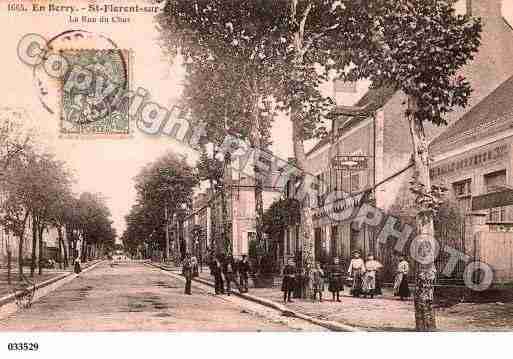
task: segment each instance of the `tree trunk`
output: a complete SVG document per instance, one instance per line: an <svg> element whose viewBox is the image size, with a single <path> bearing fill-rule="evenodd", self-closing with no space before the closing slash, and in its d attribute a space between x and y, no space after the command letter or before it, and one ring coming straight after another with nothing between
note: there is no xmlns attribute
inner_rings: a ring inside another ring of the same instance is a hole
<svg viewBox="0 0 513 359"><path fill-rule="evenodd" d="M58 238L58 255L57 259L59 264L59 269L62 269L63 265L63 253L62 255L63 248L61 240L61 238Z"/></svg>
<svg viewBox="0 0 513 359"><path fill-rule="evenodd" d="M216 240L216 228L215 207L215 202L216 193L213 181L212 179L209 179L210 186L211 190L210 207L210 243L211 247L210 249L216 251L214 252L219 253L218 250Z"/></svg>
<svg viewBox="0 0 513 359"><path fill-rule="evenodd" d="M229 255L231 252L231 242L228 237L228 213L227 209L226 188L224 184L220 190L221 204L222 220L221 218L222 224L222 232L221 241L222 253Z"/></svg>
<svg viewBox="0 0 513 359"><path fill-rule="evenodd" d="M32 250L31 263L30 276L33 277L35 272L36 264L36 259L37 255L36 253L38 240L37 242L37 233L38 224L37 217L33 212L32 214Z"/></svg>
<svg viewBox="0 0 513 359"><path fill-rule="evenodd" d="M226 255L231 255L233 252L233 246L231 232L229 225L229 218L227 202L227 190L229 190L230 196L232 191L231 184L231 173L230 169L231 163L231 157L229 153L226 153L224 160L224 177L222 181L221 194L222 227L223 253Z"/></svg>
<svg viewBox="0 0 513 359"><path fill-rule="evenodd" d="M422 239L421 249L422 253L420 262L416 257L416 286L414 300L415 310L416 330L421 331L432 331L436 329L436 325L435 314L432 306L434 293L434 283L436 275L436 269L434 263L436 252L436 243L434 231L433 212L424 210L419 206L416 218L417 237ZM417 194L417 204L419 199L426 198L431 190L431 182L429 172L430 158L429 160L428 143L425 134L422 122L414 117L415 112L417 107L415 99L410 97L408 100L408 109L407 114L413 146L413 151L415 163L415 168L414 179L417 184L423 186L425 194ZM419 255L419 249L414 252Z"/></svg>
<svg viewBox="0 0 513 359"><path fill-rule="evenodd" d="M18 276L20 281L24 280L23 279L23 244L26 225L28 218L29 214L30 213L26 212L24 218L22 226L19 230L18 236L19 240L18 255L18 268L19 272Z"/></svg>
<svg viewBox="0 0 513 359"><path fill-rule="evenodd" d="M169 226L169 219L170 217L167 200L166 199L165 208L165 242L166 240L165 247L165 253L166 253L165 257L167 262L171 261L170 260L170 245Z"/></svg>
<svg viewBox="0 0 513 359"><path fill-rule="evenodd" d="M306 276L309 268L312 268L315 257L313 241L313 233L314 231L311 207L314 202L311 196L311 190L313 187L313 178L304 172L306 168L306 157L304 149L304 144L300 134L302 131L302 121L297 117L297 112L294 108L291 113L293 121L293 137L294 151L297 167L303 172L302 183L298 199L300 203L300 237L302 245L302 263L298 263L301 267L301 272ZM311 291L307 281L303 281L303 287L301 291L304 297L309 298L311 295Z"/></svg>
<svg viewBox="0 0 513 359"><path fill-rule="evenodd" d="M39 249L38 274L41 275L43 274L43 260L44 262L43 253L43 239L44 225L40 225L39 228Z"/></svg>
<svg viewBox="0 0 513 359"><path fill-rule="evenodd" d="M18 257L18 271L19 271L18 275L19 281L22 281L23 279L23 234L19 235Z"/></svg>
<svg viewBox="0 0 513 359"><path fill-rule="evenodd" d="M311 197L311 192L313 181L312 176L306 174L307 163L304 145L304 122L301 111L301 99L296 97L296 93L292 94L290 113L293 132L292 136L294 153L296 161L296 165L302 173L302 183L300 197L298 199L300 203L300 238L302 241L302 253L301 274L307 278L309 268L312 268L315 257L313 241L313 222L311 206L315 203ZM304 52L303 43L305 26L312 4L308 5L302 14L298 14L298 0L291 0L291 7L290 20L294 27L294 50L295 54L294 59L293 79L298 82L301 82L301 69L304 63ZM312 290L305 279L302 283L302 293L304 297L310 298Z"/></svg>
<svg viewBox="0 0 513 359"><path fill-rule="evenodd" d="M67 254L66 247L64 240L61 225L57 227L58 232L58 236L60 251L59 251L61 258L60 256L61 262L61 267L62 269L67 267L68 265L68 258ZM61 255L62 252L62 257Z"/></svg>
<svg viewBox="0 0 513 359"><path fill-rule="evenodd" d="M259 246L261 246L263 242L263 216L264 212L263 207L263 181L265 174L260 172L260 171L256 162L254 166L255 184L254 190L255 208L255 219L256 239ZM250 140L252 147L257 151L255 152L259 155L262 148L260 129L260 115L258 106L259 96L257 95L254 101L252 127L250 131ZM254 159L259 162L259 158Z"/></svg>
<svg viewBox="0 0 513 359"><path fill-rule="evenodd" d="M12 256L10 246L7 250L7 284L9 285L11 284L11 280L12 262Z"/></svg>
<svg viewBox="0 0 513 359"><path fill-rule="evenodd" d="M81 249L82 254L81 257L81 261L86 262L87 262L87 252L88 242L84 239L83 238Z"/></svg>

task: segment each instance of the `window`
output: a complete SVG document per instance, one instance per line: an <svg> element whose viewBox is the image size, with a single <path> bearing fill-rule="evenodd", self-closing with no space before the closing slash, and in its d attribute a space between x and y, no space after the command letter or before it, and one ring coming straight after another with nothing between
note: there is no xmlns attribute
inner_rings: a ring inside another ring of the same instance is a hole
<svg viewBox="0 0 513 359"><path fill-rule="evenodd" d="M330 178L330 172L329 170L325 172L324 172L319 175L316 176L317 188L317 196L318 206L323 205L329 190Z"/></svg>
<svg viewBox="0 0 513 359"><path fill-rule="evenodd" d="M360 188L360 175L358 174L352 174L351 177L351 191L354 192L358 191Z"/></svg>
<svg viewBox="0 0 513 359"><path fill-rule="evenodd" d="M343 174L342 181L342 191L347 192L351 191L350 190L350 179L349 175L345 174Z"/></svg>
<svg viewBox="0 0 513 359"><path fill-rule="evenodd" d="M506 212L505 207L496 207L498 208L493 208L489 210L489 218L490 222L501 222L506 220Z"/></svg>
<svg viewBox="0 0 513 359"><path fill-rule="evenodd" d="M455 183L453 185L454 192L456 197L462 197L471 196L472 193L471 188L471 181L472 180L468 179L467 180Z"/></svg>
<svg viewBox="0 0 513 359"><path fill-rule="evenodd" d="M500 171L495 172L485 175L485 182L486 190L488 193L500 191L502 189L503 189L506 184L506 173L505 169Z"/></svg>

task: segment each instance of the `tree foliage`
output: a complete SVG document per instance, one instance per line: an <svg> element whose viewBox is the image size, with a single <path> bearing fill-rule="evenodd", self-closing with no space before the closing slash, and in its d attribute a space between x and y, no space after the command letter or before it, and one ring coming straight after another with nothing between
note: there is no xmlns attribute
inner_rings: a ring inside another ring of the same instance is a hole
<svg viewBox="0 0 513 359"><path fill-rule="evenodd" d="M264 230L271 238L281 240L285 229L300 222L300 208L297 200L288 198L284 199L280 198L280 199L272 203L268 209L264 212Z"/></svg>
<svg viewBox="0 0 513 359"><path fill-rule="evenodd" d="M198 183L198 173L186 163L185 159L181 159L171 152L169 152L156 160L144 166L134 180L137 193L136 203L126 217L127 227L122 236L123 244L130 252L135 253L137 249L143 247L148 248L163 249L165 245L165 229L166 225L165 214L167 206L168 218L184 210L192 210L192 203L193 189Z"/></svg>
<svg viewBox="0 0 513 359"><path fill-rule="evenodd" d="M345 42L348 56L355 66L348 69L347 78L351 80L370 79L374 87L386 85L392 86L417 100L414 116L422 121L429 121L438 125L447 123L444 115L457 106L463 107L467 105L471 90L471 85L458 71L473 58L479 47L482 27L480 19L467 15L457 15L453 7L455 1L447 0L437 1L379 0L355 2L347 0L343 2L351 19L348 23L348 37Z"/></svg>

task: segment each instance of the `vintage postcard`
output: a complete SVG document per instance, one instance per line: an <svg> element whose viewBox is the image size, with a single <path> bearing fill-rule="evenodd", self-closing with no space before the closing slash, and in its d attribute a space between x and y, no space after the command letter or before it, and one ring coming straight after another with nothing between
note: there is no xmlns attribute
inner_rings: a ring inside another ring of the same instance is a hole
<svg viewBox="0 0 513 359"><path fill-rule="evenodd" d="M0 27L2 34L0 128L0 333L69 332L309 332L357 332L365 338L368 332L513 332L513 2L506 0L109 0L1 0ZM7 353L41 351L41 341L8 339Z"/></svg>

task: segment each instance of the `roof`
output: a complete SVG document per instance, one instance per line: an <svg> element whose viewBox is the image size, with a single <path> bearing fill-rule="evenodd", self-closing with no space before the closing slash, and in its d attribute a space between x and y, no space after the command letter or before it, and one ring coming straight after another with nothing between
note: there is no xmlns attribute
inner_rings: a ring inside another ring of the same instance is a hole
<svg viewBox="0 0 513 359"><path fill-rule="evenodd" d="M365 112L375 111L386 104L396 92L395 88L391 86L381 86L383 87L369 89L365 94L353 107L364 107L369 106L369 110ZM329 143L333 132L331 131L323 138L309 151L305 154L308 156ZM366 116L355 116L353 121L346 121L339 129L347 130L366 119L369 116L365 115ZM349 112L345 106L337 106L335 110L329 115L330 118L335 119L339 119Z"/></svg>
<svg viewBox="0 0 513 359"><path fill-rule="evenodd" d="M513 75L458 120L454 122L443 132L431 142L430 148L433 153L439 153L447 149L451 146L455 146L464 141L472 141L478 134L480 138L498 131L500 126L511 123L513 116L513 102L511 99L513 92Z"/></svg>

